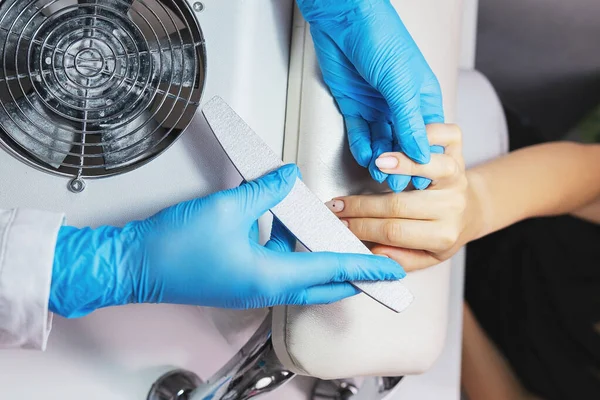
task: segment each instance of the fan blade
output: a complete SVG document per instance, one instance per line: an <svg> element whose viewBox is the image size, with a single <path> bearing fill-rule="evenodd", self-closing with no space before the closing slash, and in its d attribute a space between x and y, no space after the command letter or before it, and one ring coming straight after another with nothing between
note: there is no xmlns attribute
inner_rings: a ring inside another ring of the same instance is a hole
<svg viewBox="0 0 600 400"><path fill-rule="evenodd" d="M160 83L178 86L198 88L200 84L200 74L198 70L198 60L196 54L196 46L192 37L187 29L171 34L167 37L149 43L149 47L151 51L153 63L153 71L161 74L160 79Z"/></svg>
<svg viewBox="0 0 600 400"><path fill-rule="evenodd" d="M132 6L134 0L105 0L99 1L101 0L78 0L78 5L95 4L100 4L104 6L112 7L113 8L120 13L127 14Z"/></svg>
<svg viewBox="0 0 600 400"><path fill-rule="evenodd" d="M102 134L102 138L104 154L105 166L107 170L124 167L134 163L151 155L150 150L156 149L158 142L168 134L168 130L160 126L152 116L150 111L146 110L131 122L118 129L112 129L107 131Z"/></svg>
<svg viewBox="0 0 600 400"><path fill-rule="evenodd" d="M27 98L23 97L0 108L0 124L5 132L17 143L35 157L55 168L59 168L64 161L75 140L75 133L61 126L54 116L49 113L42 102L36 94L28 94Z"/></svg>
<svg viewBox="0 0 600 400"><path fill-rule="evenodd" d="M35 4L29 4L30 0L9 0L0 2L0 43L0 58L3 58L2 62L7 70L13 72L18 69L20 73L27 70L27 62L28 48L33 35L47 18Z"/></svg>

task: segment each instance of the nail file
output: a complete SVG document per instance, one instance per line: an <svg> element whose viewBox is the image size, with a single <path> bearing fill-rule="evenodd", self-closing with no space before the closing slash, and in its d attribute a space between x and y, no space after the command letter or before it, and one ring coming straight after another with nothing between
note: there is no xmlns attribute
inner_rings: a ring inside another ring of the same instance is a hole
<svg viewBox="0 0 600 400"><path fill-rule="evenodd" d="M271 211L296 237L311 252L328 252L372 254L369 250L323 203L299 178L288 196ZM219 97L214 97L203 107L203 113L212 131L229 158L243 178L248 181L254 180L284 165L282 161L268 146L235 112L232 108ZM386 282L351 282L355 287L383 305L396 312L401 312L409 306L413 299L412 293L399 281L390 281Z"/></svg>

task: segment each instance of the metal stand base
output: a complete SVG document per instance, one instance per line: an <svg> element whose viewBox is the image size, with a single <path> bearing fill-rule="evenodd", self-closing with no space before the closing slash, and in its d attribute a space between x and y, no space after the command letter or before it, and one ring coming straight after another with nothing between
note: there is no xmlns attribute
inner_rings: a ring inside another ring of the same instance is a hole
<svg viewBox="0 0 600 400"><path fill-rule="evenodd" d="M311 400L347 400L351 399L358 393L359 389L355 386L353 382L344 380L332 380L330 381L318 380L313 388L311 396Z"/></svg>
<svg viewBox="0 0 600 400"><path fill-rule="evenodd" d="M403 377L371 377L365 379L359 388L354 380L332 380L330 381L318 380L313 388L311 396L311 400L385 400L394 393Z"/></svg>
<svg viewBox="0 0 600 400"><path fill-rule="evenodd" d="M248 400L276 390L294 378L294 374L283 367L277 358L271 340L271 319L269 314L261 326L240 351L223 367L204 383L199 377L189 371L175 370L161 377L153 386L147 400Z"/></svg>
<svg viewBox="0 0 600 400"><path fill-rule="evenodd" d="M192 392L204 382L195 374L191 372L183 370L174 370L160 377L153 385L148 395L147 400L190 400Z"/></svg>

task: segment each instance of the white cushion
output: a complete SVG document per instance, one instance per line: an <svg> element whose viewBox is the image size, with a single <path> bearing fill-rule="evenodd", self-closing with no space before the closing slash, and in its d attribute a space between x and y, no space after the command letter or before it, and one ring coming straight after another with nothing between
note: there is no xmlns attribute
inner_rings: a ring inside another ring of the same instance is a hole
<svg viewBox="0 0 600 400"><path fill-rule="evenodd" d="M403 313L395 314L362 294L332 305L313 307L283 307L275 309L273 319L273 340L277 354L286 367L298 373L327 379L366 375L392 376L423 373L432 365L443 348L447 328L450 268L450 261L428 270L412 273L404 281L415 296L413 304ZM296 121L298 130L297 161L303 172L305 182L324 202L335 196L384 189L373 183L364 170L356 166L347 148L343 123L329 92L322 83L310 37L306 32L303 44L296 50L302 52L302 64L297 73L302 83L299 93L298 115L288 117L289 121ZM405 0L393 2L439 79L444 96L446 117L450 121L454 121L461 32L459 20L462 14L461 0L425 0L416 2Z"/></svg>

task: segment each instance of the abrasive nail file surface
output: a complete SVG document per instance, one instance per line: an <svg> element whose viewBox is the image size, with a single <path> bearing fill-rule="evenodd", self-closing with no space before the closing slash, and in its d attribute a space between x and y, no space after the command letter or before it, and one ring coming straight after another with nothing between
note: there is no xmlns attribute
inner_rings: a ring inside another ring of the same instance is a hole
<svg viewBox="0 0 600 400"><path fill-rule="evenodd" d="M315 252L324 251L346 253L372 254L369 250L322 202L302 181L298 179L289 195L271 211L296 237L308 250ZM253 130L237 115L233 109L218 96L208 102L203 109L203 113L212 131L234 165L245 180L254 180L282 166L283 162ZM404 311L413 300L413 294L399 281L386 282L351 282L354 286L375 300L396 312Z"/></svg>

